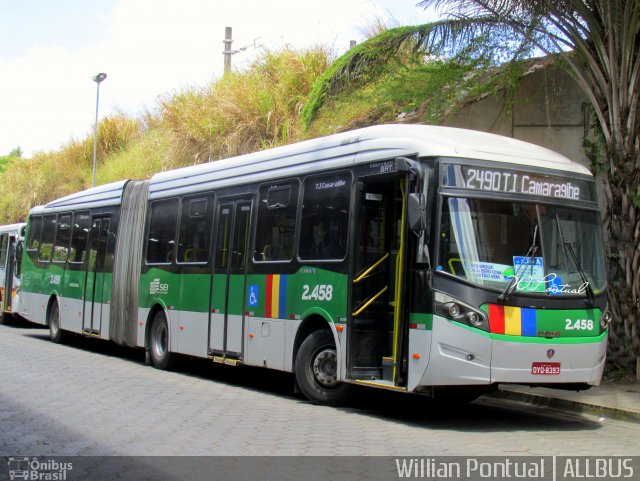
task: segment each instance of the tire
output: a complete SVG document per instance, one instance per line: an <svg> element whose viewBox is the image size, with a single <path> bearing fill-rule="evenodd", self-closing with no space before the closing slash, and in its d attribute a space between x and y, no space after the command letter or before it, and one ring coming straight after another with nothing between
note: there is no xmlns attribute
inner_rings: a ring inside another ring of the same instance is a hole
<svg viewBox="0 0 640 481"><path fill-rule="evenodd" d="M149 348L152 365L159 369L169 369L174 366L175 356L169 351L169 332L167 319L164 311L160 311L154 317L149 336Z"/></svg>
<svg viewBox="0 0 640 481"><path fill-rule="evenodd" d="M57 301L54 301L51 306L49 312L48 318L48 322L50 334L50 340L55 343L63 343L66 337L66 334L60 327L60 322L59 307Z"/></svg>
<svg viewBox="0 0 640 481"><path fill-rule="evenodd" d="M336 380L337 374L337 357L335 343L332 333L327 330L319 330L314 332L305 339L301 345L296 356L295 367L296 380L301 391L312 403L325 405L336 406L345 404L351 396L353 386Z"/></svg>

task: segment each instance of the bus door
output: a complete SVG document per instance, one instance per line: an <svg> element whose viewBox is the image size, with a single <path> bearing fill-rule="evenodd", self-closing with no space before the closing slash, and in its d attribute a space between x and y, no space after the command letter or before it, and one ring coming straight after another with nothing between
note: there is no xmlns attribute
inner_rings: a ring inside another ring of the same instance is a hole
<svg viewBox="0 0 640 481"><path fill-rule="evenodd" d="M243 330L245 283L245 278L249 252L248 243L252 204L252 199L237 199L228 201L220 200L217 210L215 255L211 297L209 329L209 353L215 360L226 359L243 359Z"/></svg>
<svg viewBox="0 0 640 481"><path fill-rule="evenodd" d="M358 203L353 247L350 303L348 373L349 379L381 382L387 384L397 385L400 380L398 374L402 364L401 356L402 336L405 326L402 305L405 282L406 232L406 175L386 175L384 179L379 176L362 179L358 184Z"/></svg>
<svg viewBox="0 0 640 481"><path fill-rule="evenodd" d="M108 255L113 252L113 241L110 237L110 217L94 217L89 234L88 257L87 270L85 278L83 326L83 332L93 334L100 334L103 319L108 319L108 308L105 304L106 299L105 292L106 286L105 277Z"/></svg>
<svg viewBox="0 0 640 481"><path fill-rule="evenodd" d="M4 292L2 296L2 311L7 312L12 312L12 307L13 291L15 290L14 281L14 271L15 267L14 262L15 255L16 237L8 235L8 243L6 247L6 255L4 287Z"/></svg>

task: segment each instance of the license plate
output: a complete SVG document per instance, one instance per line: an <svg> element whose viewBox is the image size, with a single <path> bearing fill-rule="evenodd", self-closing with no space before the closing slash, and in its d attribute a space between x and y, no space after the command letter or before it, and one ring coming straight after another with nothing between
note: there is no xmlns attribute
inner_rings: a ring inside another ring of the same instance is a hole
<svg viewBox="0 0 640 481"><path fill-rule="evenodd" d="M561 364L558 362L533 362L531 369L531 374L536 375L560 375L560 368Z"/></svg>

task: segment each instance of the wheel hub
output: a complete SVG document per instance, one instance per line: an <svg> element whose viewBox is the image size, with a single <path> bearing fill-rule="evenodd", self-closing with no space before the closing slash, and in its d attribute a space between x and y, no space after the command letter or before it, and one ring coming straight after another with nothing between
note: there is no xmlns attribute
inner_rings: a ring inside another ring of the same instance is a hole
<svg viewBox="0 0 640 481"><path fill-rule="evenodd" d="M313 371L316 381L323 386L329 388L337 386L339 384L337 380L337 358L335 350L328 348L324 348L318 352L313 361Z"/></svg>

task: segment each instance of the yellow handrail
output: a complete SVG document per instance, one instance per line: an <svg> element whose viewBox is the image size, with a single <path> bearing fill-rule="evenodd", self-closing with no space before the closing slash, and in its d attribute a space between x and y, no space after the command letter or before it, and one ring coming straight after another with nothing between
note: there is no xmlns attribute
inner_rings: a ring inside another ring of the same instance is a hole
<svg viewBox="0 0 640 481"><path fill-rule="evenodd" d="M362 305L354 312L352 314L353 317L356 317L362 312L372 303L388 290L388 286L384 286L382 290L368 300Z"/></svg>
<svg viewBox="0 0 640 481"><path fill-rule="evenodd" d="M388 258L390 254L386 253L382 258L377 261L371 266L361 273L353 280L353 284L356 284L366 277L367 275L383 262Z"/></svg>
<svg viewBox="0 0 640 481"><path fill-rule="evenodd" d="M406 206L405 183L400 183L402 201L401 222L400 243L396 259L396 277L394 299L394 313L393 336L393 345L392 349L394 362L392 378L394 383L397 381L397 362L395 362L397 358L399 327L400 322L402 305L401 306L403 286L402 282L404 275L403 266L404 262L406 214Z"/></svg>

